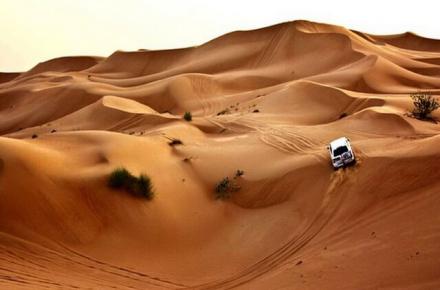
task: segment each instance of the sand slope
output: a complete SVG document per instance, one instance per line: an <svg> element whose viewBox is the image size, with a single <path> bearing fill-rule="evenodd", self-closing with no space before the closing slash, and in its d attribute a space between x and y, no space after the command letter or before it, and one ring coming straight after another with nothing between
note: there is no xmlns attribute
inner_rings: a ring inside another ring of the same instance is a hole
<svg viewBox="0 0 440 290"><path fill-rule="evenodd" d="M410 33L391 36L376 36L335 26L304 21L294 21L256 30L232 32L197 47L163 51L116 52L107 58L89 57L71 57L55 59L39 64L28 72L0 75L0 289L412 289L440 289L440 141L438 124L416 120L406 113L413 107L409 94L423 89L440 95L440 41L420 37ZM123 165L134 174L147 173L154 183L155 197L151 202L107 187L109 172ZM326 148L328 141L341 136L350 137L358 159L356 166L337 171L332 170ZM242 188L226 201L214 199L214 185L224 177L233 177L238 168L245 173L236 180ZM193 121L188 123L181 118L185 111L192 111ZM167 144L173 137L182 140L183 145L172 147Z"/></svg>

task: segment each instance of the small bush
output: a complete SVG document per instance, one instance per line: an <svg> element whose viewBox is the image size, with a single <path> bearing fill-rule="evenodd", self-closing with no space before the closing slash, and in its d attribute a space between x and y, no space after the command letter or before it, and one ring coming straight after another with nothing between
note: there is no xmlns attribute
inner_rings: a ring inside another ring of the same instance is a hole
<svg viewBox="0 0 440 290"><path fill-rule="evenodd" d="M138 178L134 176L128 171L124 168L116 168L110 175L109 179L109 183L108 183L111 188L118 189L122 189L127 191L137 196L144 197L148 199L152 199L154 194L151 180L148 176L141 174Z"/></svg>
<svg viewBox="0 0 440 290"><path fill-rule="evenodd" d="M150 200L153 196L154 194L151 180L148 176L141 174L139 178L138 177L134 185L134 193L137 195L142 196Z"/></svg>
<svg viewBox="0 0 440 290"><path fill-rule="evenodd" d="M37 134L33 134L32 137L32 139L34 139L38 138L38 135Z"/></svg>
<svg viewBox="0 0 440 290"><path fill-rule="evenodd" d="M431 114L432 112L440 107L440 105L436 99L429 93L423 92L419 93L414 93L409 96L413 99L414 108L412 114L415 118L423 120L425 119L429 119L431 118Z"/></svg>
<svg viewBox="0 0 440 290"><path fill-rule="evenodd" d="M109 178L109 186L112 188L118 188L116 189L127 187L136 177L134 176L124 168L116 168L111 174Z"/></svg>
<svg viewBox="0 0 440 290"><path fill-rule="evenodd" d="M192 121L192 116L191 112L185 112L183 117L186 121L190 122L188 121Z"/></svg>
<svg viewBox="0 0 440 290"><path fill-rule="evenodd" d="M217 116L228 114L230 114L231 113L229 108L227 108L217 113Z"/></svg>
<svg viewBox="0 0 440 290"><path fill-rule="evenodd" d="M168 143L170 146L183 145L183 142L179 139L173 139Z"/></svg>
<svg viewBox="0 0 440 290"><path fill-rule="evenodd" d="M257 113L261 112L257 109L256 109L251 112L255 113Z"/></svg>
<svg viewBox="0 0 440 290"><path fill-rule="evenodd" d="M183 160L183 162L189 162L194 158L191 156L189 157L185 157Z"/></svg>
<svg viewBox="0 0 440 290"><path fill-rule="evenodd" d="M233 181L231 181L228 177L224 177L220 182L216 184L215 189L215 193L216 199L225 199L230 198L232 193L237 191L241 188Z"/></svg>
<svg viewBox="0 0 440 290"><path fill-rule="evenodd" d="M347 117L348 114L344 112L340 114L339 119L341 119Z"/></svg>
<svg viewBox="0 0 440 290"><path fill-rule="evenodd" d="M243 170L239 170L239 168L236 172L235 177L236 178L241 176L244 175L244 171Z"/></svg>

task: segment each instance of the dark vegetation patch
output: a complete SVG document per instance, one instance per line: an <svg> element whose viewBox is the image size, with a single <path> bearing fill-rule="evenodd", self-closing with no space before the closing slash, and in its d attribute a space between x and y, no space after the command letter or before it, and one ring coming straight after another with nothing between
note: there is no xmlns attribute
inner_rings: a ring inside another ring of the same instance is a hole
<svg viewBox="0 0 440 290"><path fill-rule="evenodd" d="M345 112L344 112L340 114L339 119L341 119L346 117L349 115Z"/></svg>
<svg viewBox="0 0 440 290"><path fill-rule="evenodd" d="M170 143L169 141L168 144L170 146L183 145L183 142L179 139L171 139Z"/></svg>
<svg viewBox="0 0 440 290"><path fill-rule="evenodd" d="M142 174L138 177L134 176L126 169L121 167L116 169L110 174L108 182L109 187L116 189L121 189L126 191L134 195L139 197L143 197L149 200L153 199L154 193L152 183L150 178L146 175Z"/></svg>
<svg viewBox="0 0 440 290"><path fill-rule="evenodd" d="M411 113L414 118L421 120L430 120L435 121L432 117L431 113L440 107L440 103L433 97L431 93L427 92L420 92L416 93L412 93L410 96L413 101L414 108L413 109Z"/></svg>
<svg viewBox="0 0 440 290"><path fill-rule="evenodd" d="M221 200L227 199L231 197L233 193L239 191L241 188L238 183L238 178L239 178L244 174L244 170L237 170L233 178L231 180L228 176L224 178L215 185L214 194L215 192L215 198L218 199L223 199Z"/></svg>
<svg viewBox="0 0 440 290"><path fill-rule="evenodd" d="M183 117L184 119L185 120L189 122L192 121L192 116L191 112L185 112Z"/></svg>

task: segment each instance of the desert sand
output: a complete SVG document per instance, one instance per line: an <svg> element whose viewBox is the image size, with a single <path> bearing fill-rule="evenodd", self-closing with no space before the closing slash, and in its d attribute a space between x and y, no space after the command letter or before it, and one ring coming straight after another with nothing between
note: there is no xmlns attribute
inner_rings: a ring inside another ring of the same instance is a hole
<svg viewBox="0 0 440 290"><path fill-rule="evenodd" d="M440 124L418 120L408 115L412 108L411 93L427 89L435 95L440 94L440 41L406 33L400 35L376 36L336 26L305 21L294 21L256 30L232 32L197 47L159 51L118 51L108 57L65 57L46 61L23 73L0 73L0 289L394 289L440 289ZM121 165L134 174L146 174L152 179L155 195L150 201L107 186L109 174ZM349 136L358 159L355 166L333 171L326 147L329 141L342 136ZM241 189L225 200L215 199L214 186L224 177L232 178L238 169L245 173L237 179ZM172 138L182 140L182 145L168 146ZM194 119L188 123L182 117L188 110Z"/></svg>

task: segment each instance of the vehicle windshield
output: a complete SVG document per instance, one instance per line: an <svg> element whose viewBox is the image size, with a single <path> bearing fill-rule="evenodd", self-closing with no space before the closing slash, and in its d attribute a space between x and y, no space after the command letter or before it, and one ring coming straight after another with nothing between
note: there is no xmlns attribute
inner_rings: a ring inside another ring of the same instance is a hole
<svg viewBox="0 0 440 290"><path fill-rule="evenodd" d="M342 146L337 148L333 151L334 156L338 156L343 154L344 153L348 151L348 148L346 146Z"/></svg>

